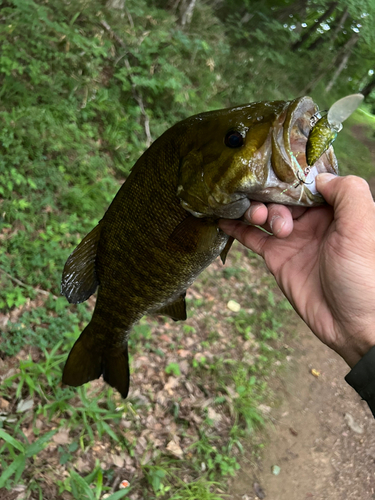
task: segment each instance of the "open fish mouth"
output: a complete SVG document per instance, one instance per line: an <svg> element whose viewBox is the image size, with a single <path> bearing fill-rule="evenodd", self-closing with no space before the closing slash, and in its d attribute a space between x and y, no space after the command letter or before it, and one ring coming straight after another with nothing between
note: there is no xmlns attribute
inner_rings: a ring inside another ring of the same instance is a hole
<svg viewBox="0 0 375 500"><path fill-rule="evenodd" d="M287 204L298 204L308 206L321 204L325 201L316 189L315 178L319 173L329 172L338 175L338 163L331 145L312 166L307 164L306 155L306 145L313 125L312 118L318 111L317 106L310 97L303 97L292 101L276 119L273 125L272 136L272 150L268 172L268 177L265 188L257 199L261 201L270 201Z"/></svg>

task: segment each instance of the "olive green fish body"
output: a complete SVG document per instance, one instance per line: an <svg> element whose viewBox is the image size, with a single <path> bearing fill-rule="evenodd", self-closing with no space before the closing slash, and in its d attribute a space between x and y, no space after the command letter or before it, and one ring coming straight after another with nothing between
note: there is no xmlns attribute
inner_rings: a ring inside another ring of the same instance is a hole
<svg viewBox="0 0 375 500"><path fill-rule="evenodd" d="M217 223L220 217L240 218L250 205L250 199L307 205L319 204L323 199L295 181L306 166L305 147L310 130L309 121L317 109L311 98L301 98L291 102L279 101L257 103L196 115L177 124L167 131L141 156L100 222L82 241L68 259L63 271L62 292L72 304L84 301L99 287L95 310L91 320L72 349L64 369L63 382L76 387L101 375L126 398L129 386L127 340L133 324L144 314L151 312L169 315L176 320L186 318L185 297L186 291L200 273L220 254L224 260L233 240L219 230ZM333 152L329 149L317 163L315 175L320 171L337 171Z"/></svg>
<svg viewBox="0 0 375 500"><path fill-rule="evenodd" d="M176 319L186 319L184 296L187 289L204 268L208 266L223 250L229 237L217 228L217 218L196 219L183 208L177 195L177 183L181 144L177 131L176 142L165 139L156 143L140 158L96 229L91 246L96 250L87 260L85 267L94 260L95 264L90 271L95 277L85 276L72 296L68 296L69 278L78 261L74 252L64 268L63 289L71 302L80 302L87 299L87 288L81 286L91 279L100 285L93 317L72 350L64 370L63 382L72 385L80 385L103 374L106 381L115 387L126 397L128 389L127 341L132 325L148 312L153 311L172 315ZM82 264L82 257L78 251L78 256Z"/></svg>

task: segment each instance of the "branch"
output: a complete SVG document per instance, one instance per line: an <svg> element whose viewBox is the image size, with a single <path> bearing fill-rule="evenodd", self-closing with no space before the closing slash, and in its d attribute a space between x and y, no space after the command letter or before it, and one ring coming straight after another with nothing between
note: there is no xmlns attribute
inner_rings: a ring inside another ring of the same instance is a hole
<svg viewBox="0 0 375 500"><path fill-rule="evenodd" d="M6 275L7 277L20 286L27 289L31 288L37 293L49 296L50 295L56 299L59 298L50 292L36 288L33 287L24 283L11 275L1 268L0 267L0 272Z"/></svg>
<svg viewBox="0 0 375 500"><path fill-rule="evenodd" d="M150 131L150 125L149 118L145 110L141 93L137 90L136 85L133 80L132 69L128 58L124 54L124 63L129 72L128 76L132 89L132 93L134 98L137 102L139 106L144 119L144 126L146 137L146 144L148 148L153 141ZM113 37L116 41L122 48L126 50L126 45L122 39L114 32L110 26L105 20L100 21L102 25Z"/></svg>

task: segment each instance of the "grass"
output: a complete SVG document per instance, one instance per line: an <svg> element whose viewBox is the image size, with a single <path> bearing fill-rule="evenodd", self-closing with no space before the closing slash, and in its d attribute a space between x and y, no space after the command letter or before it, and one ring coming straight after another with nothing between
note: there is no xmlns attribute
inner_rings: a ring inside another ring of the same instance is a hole
<svg viewBox="0 0 375 500"><path fill-rule="evenodd" d="M0 395L0 401L8 403L0 421L1 466L0 485L5 490L23 486L26 498L101 498L105 495L123 495L130 498L191 499L199 497L210 499L223 498L228 479L238 471L242 453L242 440L265 422L258 406L268 394L264 377L280 353L270 345L281 342L284 307L280 298L269 293L261 271L247 263L241 271L241 281L233 274L229 279L237 281L237 289L230 294L232 299L243 302L238 316L225 307L231 284L220 263L216 264L202 276L202 282L188 294L189 318L185 324L171 324L169 319L143 318L132 334L132 383L129 399L125 401L112 389L98 381L77 389L61 387L61 370L70 348L79 333L82 323L77 317L79 313L76 307L69 314L64 307L56 316L72 315L71 332L51 348L46 348L42 339L37 347L27 348L16 358L9 358L13 366L3 379ZM259 274L258 289L244 299L251 273ZM17 413L17 404L32 400L32 408ZM207 316L206 310L216 289L218 299ZM116 491L123 478L130 482L130 489ZM234 250L232 266L236 260L243 260L244 251ZM26 320L20 314L19 321L34 321L35 316L28 315ZM273 322L276 310L281 321ZM33 323L25 324L25 328L33 328ZM262 303L262 313L257 309Z"/></svg>

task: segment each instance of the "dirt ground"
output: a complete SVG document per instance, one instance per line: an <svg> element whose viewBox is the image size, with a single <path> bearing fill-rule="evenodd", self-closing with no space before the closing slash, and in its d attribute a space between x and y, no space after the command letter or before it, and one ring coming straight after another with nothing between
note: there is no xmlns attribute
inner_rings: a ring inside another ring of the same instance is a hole
<svg viewBox="0 0 375 500"><path fill-rule="evenodd" d="M332 351L317 340L302 322L298 327L298 342L293 342L295 350L290 360L290 366L283 376L276 379L274 388L281 402L279 408L272 412L272 423L268 428L268 440L263 459L251 466L244 464L232 490L234 500L255 500L262 497L271 500L344 500L357 499L366 500L375 499L375 422L369 409L350 386L344 381L344 377L349 370L343 360ZM280 468L279 475L274 474L275 465ZM313 375L310 370L317 370L319 374Z"/></svg>

